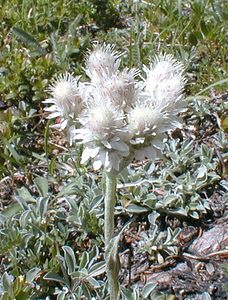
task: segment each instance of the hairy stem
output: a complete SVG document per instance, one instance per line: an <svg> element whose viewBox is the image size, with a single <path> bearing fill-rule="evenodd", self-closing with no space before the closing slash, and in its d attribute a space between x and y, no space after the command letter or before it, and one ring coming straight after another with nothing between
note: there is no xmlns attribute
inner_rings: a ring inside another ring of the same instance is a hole
<svg viewBox="0 0 228 300"><path fill-rule="evenodd" d="M105 202L105 222L104 226L105 238L106 260L106 270L108 279L110 295L110 300L118 300L120 296L118 276L119 266L118 253L113 257L111 249L110 241L111 241L114 235L114 209L116 201L116 189L117 175L106 172L106 179Z"/></svg>

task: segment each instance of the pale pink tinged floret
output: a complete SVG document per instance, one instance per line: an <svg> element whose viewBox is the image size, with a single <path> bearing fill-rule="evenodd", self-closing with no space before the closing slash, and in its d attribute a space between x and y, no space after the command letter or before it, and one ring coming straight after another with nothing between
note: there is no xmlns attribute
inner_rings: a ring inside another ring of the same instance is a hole
<svg viewBox="0 0 228 300"><path fill-rule="evenodd" d="M61 120L59 124L53 125L57 128L64 129L67 125L67 121L68 119L77 117L82 110L82 103L81 96L79 92L77 80L69 73L65 73L64 75L61 75L53 79L47 91L52 97L42 102L48 104L53 104L43 110L51 113L47 118L52 119L52 118L61 117Z"/></svg>
<svg viewBox="0 0 228 300"><path fill-rule="evenodd" d="M185 82L185 79L183 74L184 70L183 65L175 60L171 55L163 55L157 57L152 64L148 67L144 67L144 71L146 72L145 89L151 97L151 103L153 103L154 107L158 109L162 109L165 111L169 111L177 109L178 104L177 104L180 99L181 98Z"/></svg>
<svg viewBox="0 0 228 300"><path fill-rule="evenodd" d="M162 122L163 116L161 112L155 109L154 110L152 106L137 106L129 112L128 118L129 130L133 131L135 134L140 135L144 135L149 133L154 129Z"/></svg>
<svg viewBox="0 0 228 300"><path fill-rule="evenodd" d="M103 99L106 99L111 102L114 106L124 110L127 109L133 105L136 101L138 97L140 90L140 88L138 84L135 79L135 78L138 74L138 70L130 70L126 69L123 71L115 74L105 80L102 85L98 87L100 92Z"/></svg>
<svg viewBox="0 0 228 300"><path fill-rule="evenodd" d="M120 54L114 50L114 46L110 45L102 45L96 44L98 45L94 45L94 47L92 51L90 51L87 57L86 62L86 73L90 78L92 82L99 83L103 78L108 77L117 72L120 64Z"/></svg>
<svg viewBox="0 0 228 300"><path fill-rule="evenodd" d="M79 120L84 128L76 129L74 139L80 141L85 145L85 148L82 155L82 163L85 163L88 159L93 158L94 160L94 168L99 168L102 164L107 170L113 168L118 170L120 161L125 155L125 157L129 155L129 147L126 142L130 140L129 139L128 133L126 130L124 120L124 116L121 111L120 111L108 103L89 109L85 115L80 117Z"/></svg>

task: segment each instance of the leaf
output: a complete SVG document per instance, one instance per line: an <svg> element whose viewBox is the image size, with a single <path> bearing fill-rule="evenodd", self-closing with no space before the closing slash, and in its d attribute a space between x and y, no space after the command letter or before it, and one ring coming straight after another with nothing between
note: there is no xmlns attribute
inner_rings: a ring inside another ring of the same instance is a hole
<svg viewBox="0 0 228 300"><path fill-rule="evenodd" d="M30 283L32 283L37 276L41 270L40 268L36 267L35 267L31 269L27 272L26 277L26 281Z"/></svg>
<svg viewBox="0 0 228 300"><path fill-rule="evenodd" d="M15 159L16 163L18 163L20 166L21 162L22 164L23 156L19 155L13 145L11 145L8 141L4 140L4 142L13 158Z"/></svg>
<svg viewBox="0 0 228 300"><path fill-rule="evenodd" d="M31 233L25 233L22 237L21 246L25 248L29 247L28 246L29 241L33 238L34 238L34 235Z"/></svg>
<svg viewBox="0 0 228 300"><path fill-rule="evenodd" d="M148 212L148 209L145 207L140 206L135 204L129 204L126 209L126 210L128 213L132 213L135 214L133 213L139 214Z"/></svg>
<svg viewBox="0 0 228 300"><path fill-rule="evenodd" d="M2 225L2 227L5 223L7 219L6 215L5 217L3 213L1 213L0 216L0 225ZM20 208L20 207L19 206L19 208Z"/></svg>
<svg viewBox="0 0 228 300"><path fill-rule="evenodd" d="M165 198L158 202L161 203L162 203L164 208L165 207L166 207L173 204L178 200L178 196L176 195L168 195L164 197Z"/></svg>
<svg viewBox="0 0 228 300"><path fill-rule="evenodd" d="M196 211L193 211L189 212L189 214L192 218L197 219L199 219L199 215Z"/></svg>
<svg viewBox="0 0 228 300"><path fill-rule="evenodd" d="M155 211L152 212L152 213L148 215L148 219L151 225L155 225L157 218L161 215Z"/></svg>
<svg viewBox="0 0 228 300"><path fill-rule="evenodd" d="M85 298L85 299L90 300L91 300L91 296L89 287L85 284L83 284L81 288L83 292L83 294Z"/></svg>
<svg viewBox="0 0 228 300"><path fill-rule="evenodd" d="M207 173L207 169L205 165L201 166L198 170L197 178L205 178Z"/></svg>
<svg viewBox="0 0 228 300"><path fill-rule="evenodd" d="M63 246L62 248L64 252L64 256L68 270L68 275L72 274L75 271L76 267L76 260L75 255L71 247L67 246Z"/></svg>
<svg viewBox="0 0 228 300"><path fill-rule="evenodd" d="M89 270L89 275L95 277L100 275L104 273L105 271L105 262L103 261L101 262L95 263Z"/></svg>
<svg viewBox="0 0 228 300"><path fill-rule="evenodd" d="M2 283L5 290L8 290L13 282L13 276L10 275L6 272L5 271L2 277Z"/></svg>
<svg viewBox="0 0 228 300"><path fill-rule="evenodd" d="M141 299L139 297L139 293L138 289L134 289L132 293L130 290L123 287L121 289L121 292L124 298L122 299L127 300L137 300Z"/></svg>
<svg viewBox="0 0 228 300"><path fill-rule="evenodd" d="M211 300L211 299L210 295L206 292L205 292L201 295L201 299L204 300Z"/></svg>
<svg viewBox="0 0 228 300"><path fill-rule="evenodd" d="M61 61L58 49L57 36L58 35L54 32L52 32L50 36L50 40L52 48L53 55L53 59L56 64L59 65L60 65Z"/></svg>
<svg viewBox="0 0 228 300"><path fill-rule="evenodd" d="M46 156L47 159L48 157L49 141L50 126L51 120L49 119L46 125L45 131L44 134L44 149Z"/></svg>
<svg viewBox="0 0 228 300"><path fill-rule="evenodd" d="M39 206L39 210L41 218L44 219L46 215L48 208L49 198L42 198L40 201Z"/></svg>
<svg viewBox="0 0 228 300"><path fill-rule="evenodd" d="M18 195L26 201L26 202L31 203L36 203L36 202L35 198L33 198L29 191L24 187L20 188L18 191Z"/></svg>
<svg viewBox="0 0 228 300"><path fill-rule="evenodd" d="M34 180L34 182L38 191L40 195L40 196L45 197L47 197L48 191L48 180L46 178L42 177L36 177Z"/></svg>
<svg viewBox="0 0 228 300"><path fill-rule="evenodd" d="M77 28L80 24L83 19L83 15L78 13L75 19L71 22L70 23L68 30L68 35L74 36L77 29Z"/></svg>
<svg viewBox="0 0 228 300"><path fill-rule="evenodd" d="M58 294L57 299L58 300L65 300L66 298L65 297L67 292L62 292Z"/></svg>
<svg viewBox="0 0 228 300"><path fill-rule="evenodd" d="M80 269L82 269L86 267L89 262L89 256L88 252L83 252L80 262Z"/></svg>
<svg viewBox="0 0 228 300"><path fill-rule="evenodd" d="M24 228L25 228L25 227L27 224L29 218L31 214L31 211L30 210L26 210L20 215L19 222L21 227Z"/></svg>
<svg viewBox="0 0 228 300"><path fill-rule="evenodd" d="M78 190L77 186L78 188L78 183L74 182L71 183L63 187L61 191L57 194L57 197L61 197L63 196L75 194Z"/></svg>
<svg viewBox="0 0 228 300"><path fill-rule="evenodd" d="M154 291L157 285L155 282L155 284L153 283L149 283L145 285L142 291L142 296L145 298L147 298L151 293L152 292Z"/></svg>
<svg viewBox="0 0 228 300"><path fill-rule="evenodd" d="M4 219L8 218L8 219L15 215L19 212L21 211L21 205L18 203L12 203L11 205L6 207L1 213L0 219L1 218L3 219L1 220L0 220L0 224Z"/></svg>
<svg viewBox="0 0 228 300"><path fill-rule="evenodd" d="M180 228L177 228L173 231L169 226L167 229L167 233L166 242L165 240L164 245L172 245L175 239L177 239L177 236L180 234L181 230Z"/></svg>
<svg viewBox="0 0 228 300"><path fill-rule="evenodd" d="M31 45L34 46L39 53L39 54L43 55L47 53L46 52L45 49L42 48L39 43L32 35L17 27L15 27L12 29L12 33L16 35L15 36L23 42L27 44L27 45Z"/></svg>
<svg viewBox="0 0 228 300"><path fill-rule="evenodd" d="M23 210L28 210L28 204L27 203L24 199L24 198L19 196L15 196L14 199L19 203L17 204L21 204L20 205Z"/></svg>
<svg viewBox="0 0 228 300"><path fill-rule="evenodd" d="M185 208L181 207L179 208L173 209L169 209L168 212L173 215L186 216L188 215L188 213Z"/></svg>
<svg viewBox="0 0 228 300"><path fill-rule="evenodd" d="M65 284L67 284L63 278L59 275L51 271L52 272L48 272L43 278L43 279L57 282Z"/></svg>
<svg viewBox="0 0 228 300"><path fill-rule="evenodd" d="M100 286L100 283L95 279L93 277L89 277L87 280L94 289L97 288L101 287Z"/></svg>
<svg viewBox="0 0 228 300"><path fill-rule="evenodd" d="M88 265L91 269L91 267L93 264L97 259L99 255L99 250L97 246L93 246L91 250L89 252L89 263Z"/></svg>

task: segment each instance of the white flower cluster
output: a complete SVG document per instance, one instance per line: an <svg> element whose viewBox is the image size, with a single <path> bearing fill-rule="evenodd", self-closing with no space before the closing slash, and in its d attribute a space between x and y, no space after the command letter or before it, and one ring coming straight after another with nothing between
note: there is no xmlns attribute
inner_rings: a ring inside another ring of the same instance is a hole
<svg viewBox="0 0 228 300"><path fill-rule="evenodd" d="M61 117L61 122L56 126L63 130L68 124L73 134L73 139L80 143L84 144L84 150L82 156L82 163L86 163L89 159L93 159L93 169L98 169L103 165L108 171L113 170L119 171L120 162L134 158L141 160L148 158L156 159L164 146L163 141L165 131L182 126L177 115L183 107L182 94L185 82L183 65L175 60L171 55L160 55L148 66L143 68L146 77L137 82L136 78L139 74L139 70L131 69L119 70L120 64L120 56L111 45L95 45L92 51L87 54L85 71L89 78L90 82L79 83L70 73L59 77L53 81L49 89L52 97L43 102L53 104L45 110L51 112L49 118ZM72 123L75 128L72 130Z"/></svg>

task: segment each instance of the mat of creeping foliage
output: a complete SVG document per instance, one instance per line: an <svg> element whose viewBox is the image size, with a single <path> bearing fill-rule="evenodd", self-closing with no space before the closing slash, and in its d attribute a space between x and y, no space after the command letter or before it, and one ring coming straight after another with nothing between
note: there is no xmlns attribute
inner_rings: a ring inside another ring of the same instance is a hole
<svg viewBox="0 0 228 300"><path fill-rule="evenodd" d="M132 212L139 210L141 214L125 233L123 240L124 249L120 256L124 266L122 274L123 282L127 286L137 283L140 287L150 286L158 291L172 295L169 299L227 299L227 293L224 287L227 282L227 275L223 268L228 257L227 180L227 134L219 130L218 116L210 107L203 118L198 118L195 111L185 115L185 124L182 131L174 132L167 143L167 150L164 155L165 160L152 166L153 174L150 178L144 170L148 167L146 161L144 166L136 166L137 171L133 170L134 181L130 184L121 186L119 200L125 203L125 210ZM211 103L222 104L227 94L212 99Z"/></svg>
<svg viewBox="0 0 228 300"><path fill-rule="evenodd" d="M161 293L168 293L171 299L227 299L227 292L224 287L227 282L227 275L223 268L228 257L227 180L227 134L220 131L218 117L213 109L209 109L202 119L196 117L196 111L185 116L185 124L182 131L172 133L172 138L167 141L167 150L164 155L165 160L152 166L153 176L148 178L148 172L143 171L147 168L147 162L142 166L136 166L137 171L133 171L134 181L129 185L121 185L119 200L125 203L125 210L131 212L141 210L141 214L125 233L123 240L124 249L120 256L123 263L122 277L124 284L128 286L134 283L141 287L150 286ZM226 95L220 95L210 103L221 104ZM139 175L135 181L135 174Z"/></svg>

